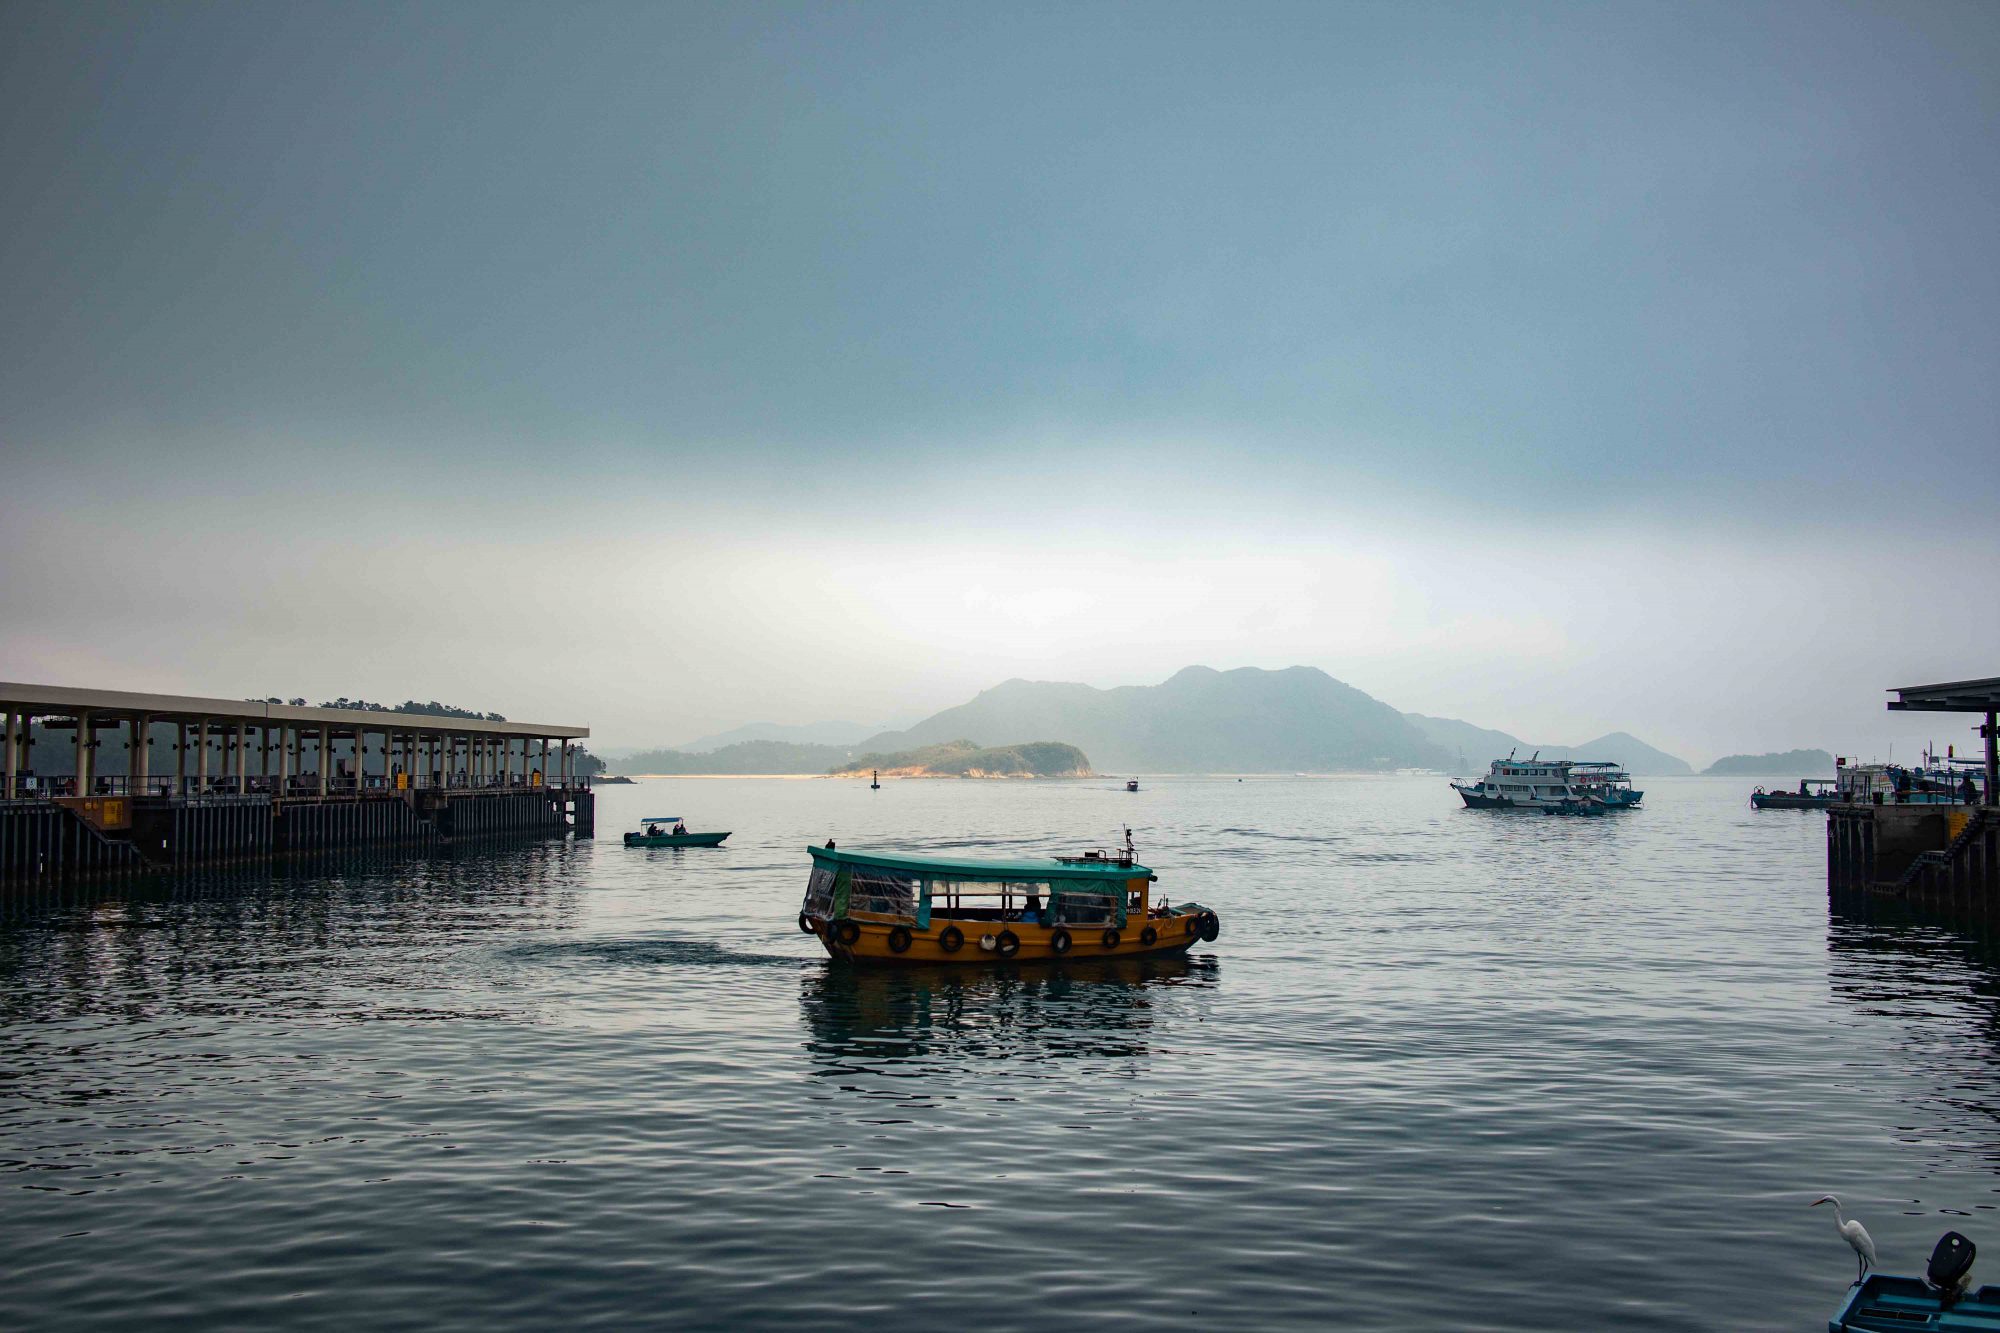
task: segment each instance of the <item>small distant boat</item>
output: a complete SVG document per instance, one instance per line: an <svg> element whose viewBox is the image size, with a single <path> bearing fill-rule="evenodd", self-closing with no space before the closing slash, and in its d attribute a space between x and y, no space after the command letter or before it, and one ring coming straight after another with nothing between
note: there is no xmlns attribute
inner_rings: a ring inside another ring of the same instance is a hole
<svg viewBox="0 0 2000 1333"><path fill-rule="evenodd" d="M1125 789L1129 792L1138 792L1140 789L1140 783L1135 779L1129 779L1125 785Z"/></svg>
<svg viewBox="0 0 2000 1333"><path fill-rule="evenodd" d="M961 860L809 848L813 866L797 924L802 932L816 935L831 957L852 962L955 964L1050 961L1073 955L1083 959L1183 953L1198 941L1213 941L1219 936L1219 916L1198 903L1156 901L1151 886L1158 876L1134 860L1128 833L1124 850L1027 861Z"/></svg>
<svg viewBox="0 0 2000 1333"><path fill-rule="evenodd" d="M623 839L625 846L664 847L711 847L719 845L730 835L730 831L692 833L686 831L684 821L679 817L650 817L642 821L642 830L624 833Z"/></svg>
<svg viewBox="0 0 2000 1333"><path fill-rule="evenodd" d="M1566 800L1542 806L1542 814L1549 816L1572 816L1593 817L1602 816L1610 812L1611 807L1603 801L1592 798L1579 798Z"/></svg>
<svg viewBox="0 0 2000 1333"><path fill-rule="evenodd" d="M1761 786L1751 795L1751 803L1755 809L1823 809L1840 802L1842 798L1835 779L1801 779L1797 792L1789 791L1768 792Z"/></svg>

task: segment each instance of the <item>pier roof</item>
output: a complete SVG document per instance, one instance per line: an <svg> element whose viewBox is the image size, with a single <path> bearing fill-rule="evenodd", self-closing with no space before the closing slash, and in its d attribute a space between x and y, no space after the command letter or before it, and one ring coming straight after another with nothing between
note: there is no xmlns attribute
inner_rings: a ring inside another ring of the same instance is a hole
<svg viewBox="0 0 2000 1333"><path fill-rule="evenodd" d="M96 722L147 716L157 721L179 720L308 727L322 726L344 730L427 732L557 740L587 738L591 732L584 726L487 720L436 714L299 706L255 700L240 700L5 682L0 682L0 709L48 715L74 716L89 711Z"/></svg>
<svg viewBox="0 0 2000 1333"><path fill-rule="evenodd" d="M1887 703L1887 709L1897 711L1933 711L1982 713L2000 711L2000 677L1987 678L1905 687L1895 687L1890 692L1897 694L1900 699Z"/></svg>

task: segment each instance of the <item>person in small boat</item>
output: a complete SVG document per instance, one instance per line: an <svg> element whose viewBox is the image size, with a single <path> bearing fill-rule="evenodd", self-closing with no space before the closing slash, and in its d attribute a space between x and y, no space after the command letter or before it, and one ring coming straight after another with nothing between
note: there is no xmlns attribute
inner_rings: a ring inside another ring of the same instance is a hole
<svg viewBox="0 0 2000 1333"><path fill-rule="evenodd" d="M1033 921L1039 923L1042 911L1041 900L1038 893L1031 892L1026 900L1022 915L1022 922Z"/></svg>
<svg viewBox="0 0 2000 1333"><path fill-rule="evenodd" d="M687 834L687 830L684 822L677 822L672 831L674 836L683 836Z"/></svg>
<svg viewBox="0 0 2000 1333"><path fill-rule="evenodd" d="M660 836L660 827L656 824L648 824L645 831L645 836L652 837Z"/></svg>

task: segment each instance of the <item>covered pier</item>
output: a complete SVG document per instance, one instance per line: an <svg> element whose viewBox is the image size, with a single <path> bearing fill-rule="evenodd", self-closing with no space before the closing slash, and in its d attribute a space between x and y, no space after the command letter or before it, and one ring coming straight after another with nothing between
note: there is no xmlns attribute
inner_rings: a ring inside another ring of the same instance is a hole
<svg viewBox="0 0 2000 1333"><path fill-rule="evenodd" d="M2000 677L1893 688L1890 711L1961 713L1981 716L1978 734L1983 743L1983 779L1975 798L1956 803L1907 803L1877 795L1874 803L1842 804L1828 809L1828 876L1831 889L1883 891L1936 907L1982 915L2000 912L2000 767L2000 731L1996 731L1996 713L2000 713Z"/></svg>
<svg viewBox="0 0 2000 1333"><path fill-rule="evenodd" d="M4 716L4 782L0 789L0 880L91 870L135 870L291 850L508 832L594 832L594 799L576 763L588 727L503 721L462 716L99 690L0 682L0 714Z"/></svg>

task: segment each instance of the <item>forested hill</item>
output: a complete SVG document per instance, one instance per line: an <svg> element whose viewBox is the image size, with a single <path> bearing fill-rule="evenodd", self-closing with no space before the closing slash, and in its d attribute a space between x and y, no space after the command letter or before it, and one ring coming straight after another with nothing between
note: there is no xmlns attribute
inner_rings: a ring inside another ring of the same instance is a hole
<svg viewBox="0 0 2000 1333"><path fill-rule="evenodd" d="M1703 771L1705 775L1812 777L1832 776L1835 766L1834 755L1819 749L1799 749L1782 752L1730 755L1718 760Z"/></svg>
<svg viewBox="0 0 2000 1333"><path fill-rule="evenodd" d="M945 710L903 732L878 735L863 744L870 751L897 751L977 735L994 744L1023 744L1038 737L1057 736L1085 751L1099 768L1112 772L1263 772L1389 770L1404 766L1444 767L1448 754L1393 708L1313 668L1215 670L1198 666L1186 668L1159 685L1100 689L1080 684L1012 680L983 692L968 703Z"/></svg>

